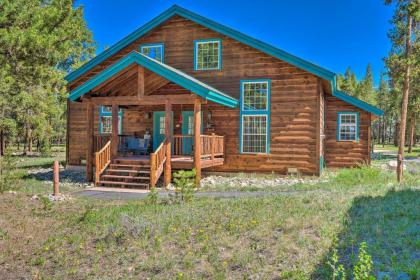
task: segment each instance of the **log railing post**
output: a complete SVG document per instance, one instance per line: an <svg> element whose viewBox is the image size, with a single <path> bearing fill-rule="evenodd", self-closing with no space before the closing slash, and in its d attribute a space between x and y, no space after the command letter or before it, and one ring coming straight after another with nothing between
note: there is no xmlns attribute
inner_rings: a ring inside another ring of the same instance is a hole
<svg viewBox="0 0 420 280"><path fill-rule="evenodd" d="M196 176L195 180L196 186L200 186L201 174L201 100L198 98L196 98L194 104L194 158L194 167L196 172Z"/></svg>
<svg viewBox="0 0 420 280"><path fill-rule="evenodd" d="M212 133L211 140L211 160L213 165L214 163L215 156L216 140L217 140L215 134L216 133Z"/></svg>
<svg viewBox="0 0 420 280"><path fill-rule="evenodd" d="M156 159L157 161L157 155L155 153L151 153L150 156L150 171L151 169L150 176L150 186L151 188L155 187L156 182L155 182L156 180L155 175L156 177L157 164Z"/></svg>
<svg viewBox="0 0 420 280"><path fill-rule="evenodd" d="M165 187L169 185L171 181L171 116L172 106L169 99L166 99L165 104L165 137L166 159L165 164L164 181L164 185Z"/></svg>

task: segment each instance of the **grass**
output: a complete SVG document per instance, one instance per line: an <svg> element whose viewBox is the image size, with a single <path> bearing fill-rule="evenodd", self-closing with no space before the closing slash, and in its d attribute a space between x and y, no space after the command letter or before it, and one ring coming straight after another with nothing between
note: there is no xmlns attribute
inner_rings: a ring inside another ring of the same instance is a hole
<svg viewBox="0 0 420 280"><path fill-rule="evenodd" d="M331 272L327 264L332 252L334 237L338 239L337 245L340 261L351 272L361 242L366 241L368 253L373 257L375 274L385 273L393 280L401 273L405 273L412 279L419 279L420 223L420 179L418 174L407 175L405 184L399 186L394 180L394 174L374 167L364 167L357 169L345 169L338 172L326 171L324 182L307 185L303 183L286 188L300 191L260 198L222 199L196 198L190 203L178 203L171 200L161 200L156 204L151 204L146 201L103 201L77 197L72 200L53 204L46 208L42 200L32 200L23 188L16 194L0 194L0 274L6 279L34 278L39 279L194 279L200 278L219 279L242 279L246 278L277 279L329 279ZM35 164L22 162L21 169ZM42 165L47 159L37 162ZM22 176L21 181L30 180Z"/></svg>

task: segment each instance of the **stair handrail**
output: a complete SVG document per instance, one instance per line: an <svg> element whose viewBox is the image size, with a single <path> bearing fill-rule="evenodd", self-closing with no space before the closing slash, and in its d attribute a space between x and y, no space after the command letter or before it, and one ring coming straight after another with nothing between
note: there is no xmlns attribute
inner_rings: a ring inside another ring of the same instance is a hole
<svg viewBox="0 0 420 280"><path fill-rule="evenodd" d="M164 164L166 161L166 139L163 140L163 141L156 150L156 151L150 154L150 186L153 187L155 186L164 169Z"/></svg>
<svg viewBox="0 0 420 280"><path fill-rule="evenodd" d="M99 182L101 174L103 173L110 163L111 161L111 140L110 140L97 152L95 152L95 185Z"/></svg>

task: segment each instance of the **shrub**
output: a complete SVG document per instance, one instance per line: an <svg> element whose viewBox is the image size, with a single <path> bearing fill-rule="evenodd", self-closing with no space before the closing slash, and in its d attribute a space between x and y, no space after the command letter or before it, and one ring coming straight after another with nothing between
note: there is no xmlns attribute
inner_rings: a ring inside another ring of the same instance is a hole
<svg viewBox="0 0 420 280"><path fill-rule="evenodd" d="M147 196L146 201L148 204L155 205L158 203L158 193L156 187L152 187L150 190L149 194Z"/></svg>
<svg viewBox="0 0 420 280"><path fill-rule="evenodd" d="M13 188L15 182L17 178L16 174L14 171L16 167L16 159L11 155L10 151L6 151L5 155L4 156L0 156L0 193L2 193Z"/></svg>
<svg viewBox="0 0 420 280"><path fill-rule="evenodd" d="M183 201L188 202L192 200L194 191L195 183L195 177L196 173L194 168L193 170L189 171L187 171L181 170L174 173L174 175L175 191L177 196L179 195L182 202Z"/></svg>
<svg viewBox="0 0 420 280"><path fill-rule="evenodd" d="M367 280L376 279L371 275L373 262L372 263L372 258L367 252L367 246L366 242L362 242L359 248L358 261L354 267L353 272L353 279L356 280Z"/></svg>
<svg viewBox="0 0 420 280"><path fill-rule="evenodd" d="M338 251L336 247L337 243L337 239L335 236L333 240L333 245L332 254L328 263L332 271L331 279L334 280L345 280L346 278L346 273L343 264L339 264L339 260Z"/></svg>

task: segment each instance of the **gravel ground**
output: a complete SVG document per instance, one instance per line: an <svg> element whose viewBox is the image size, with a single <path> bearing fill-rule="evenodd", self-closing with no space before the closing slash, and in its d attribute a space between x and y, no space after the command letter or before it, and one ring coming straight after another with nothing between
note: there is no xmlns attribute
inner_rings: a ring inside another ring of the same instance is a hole
<svg viewBox="0 0 420 280"><path fill-rule="evenodd" d="M322 179L317 177L299 178L293 177L268 177L270 178L259 176L245 176L241 175L233 176L229 176L211 175L206 177L201 180L201 186L205 189L211 190L225 187L226 188L245 189L251 187L255 189L259 189L274 188L284 186L291 186L304 183L307 184L314 184L326 181L326 179Z"/></svg>
<svg viewBox="0 0 420 280"><path fill-rule="evenodd" d="M60 171L59 176L60 180L60 184L70 185L74 188L84 188L91 187L92 183L86 181L85 177L85 173L84 171L64 169L65 168L60 167ZM52 184L53 180L53 168L38 168L36 169L32 169L28 170L28 175L33 178L43 181L47 184Z"/></svg>

